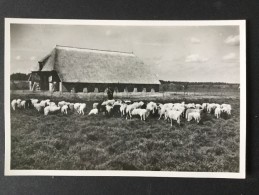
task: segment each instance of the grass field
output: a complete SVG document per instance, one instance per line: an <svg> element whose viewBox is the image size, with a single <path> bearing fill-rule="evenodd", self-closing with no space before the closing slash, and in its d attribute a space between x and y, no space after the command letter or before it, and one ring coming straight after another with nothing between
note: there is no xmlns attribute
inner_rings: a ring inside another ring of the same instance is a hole
<svg viewBox="0 0 259 195"><path fill-rule="evenodd" d="M239 116L239 99L235 98L220 98L211 100L205 97L201 98L189 97L185 100L186 104L190 102L199 103L205 102L226 103L232 104L232 117L216 119L212 114L203 114L201 123L187 122L184 120L180 126L175 123L172 128L169 123L162 120L157 121L157 118L150 118L145 122L135 118L131 120L127 120L124 118L109 118L101 115L95 116L80 116L71 112L67 117L60 114L45 116L35 110L23 110L11 111L11 169L71 170L157 170L170 171L239 172L239 141L240 137ZM157 102L180 102L179 100L157 99ZM87 101L88 113L92 105L93 101ZM19 96L12 95L12 99ZM27 98L20 95L19 98ZM55 101L61 100L55 97ZM77 101L84 101L79 99Z"/></svg>

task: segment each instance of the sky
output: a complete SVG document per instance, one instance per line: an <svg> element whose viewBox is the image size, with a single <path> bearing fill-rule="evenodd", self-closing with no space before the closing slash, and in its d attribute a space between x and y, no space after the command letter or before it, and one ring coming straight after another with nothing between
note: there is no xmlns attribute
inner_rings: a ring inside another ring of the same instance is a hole
<svg viewBox="0 0 259 195"><path fill-rule="evenodd" d="M149 66L160 80L177 81L202 82L219 82L240 83L240 61L239 26L137 26L109 26L77 25L61 25L39 24L11 24L10 30L11 36L11 41L10 45L11 51L11 73L29 73L32 69L38 65L38 61L49 53L57 45L118 51L128 52L132 52L145 63L146 66Z"/></svg>

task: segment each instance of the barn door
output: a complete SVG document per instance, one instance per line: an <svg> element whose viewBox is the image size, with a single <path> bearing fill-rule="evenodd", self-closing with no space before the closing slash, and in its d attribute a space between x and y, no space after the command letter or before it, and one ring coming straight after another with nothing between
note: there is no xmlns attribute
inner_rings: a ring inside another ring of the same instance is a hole
<svg viewBox="0 0 259 195"><path fill-rule="evenodd" d="M41 84L40 88L41 86L41 90L49 90L49 86L48 77L47 75L42 75L41 79L42 78Z"/></svg>

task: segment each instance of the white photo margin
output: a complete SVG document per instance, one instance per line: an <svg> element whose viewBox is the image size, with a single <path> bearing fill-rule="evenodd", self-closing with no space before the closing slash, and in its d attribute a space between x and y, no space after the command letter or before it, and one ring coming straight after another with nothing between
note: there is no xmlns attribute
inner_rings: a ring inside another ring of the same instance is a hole
<svg viewBox="0 0 259 195"><path fill-rule="evenodd" d="M211 20L195 21L197 20L189 21L184 20L182 21L170 21L148 20L146 21L142 20L137 21L129 20L88 20L54 19L32 19L10 18L5 18L5 48L4 52L5 56L4 77L4 87L5 123L5 165L4 174L7 176L118 176L141 177L177 177L200 178L227 178L244 179L246 175L246 99L246 20ZM11 137L10 114L10 37L10 24L41 24L74 25L101 25L124 26L239 26L240 38L240 149L239 172L235 173L229 172L187 172L165 171L128 171L88 170L11 170Z"/></svg>

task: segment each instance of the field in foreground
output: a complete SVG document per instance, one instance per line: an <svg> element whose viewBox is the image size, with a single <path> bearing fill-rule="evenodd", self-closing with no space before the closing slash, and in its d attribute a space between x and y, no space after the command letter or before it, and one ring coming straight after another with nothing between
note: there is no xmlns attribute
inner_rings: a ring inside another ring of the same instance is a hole
<svg viewBox="0 0 259 195"><path fill-rule="evenodd" d="M239 99L224 98L210 100L217 103L230 103L233 109L232 116L228 118L223 118L217 119L211 114L203 114L201 124L197 124L183 120L181 126L175 123L173 127L168 123L163 120L158 121L157 118L149 118L146 122L140 121L138 117L131 120L125 120L125 118L110 118L103 116L81 116L71 113L67 116L63 116L59 114L46 116L34 110L23 110L11 111L11 169L34 169L57 170L154 170L173 171L238 172L239 168ZM194 99L190 98L185 100L186 103L192 102L197 103L210 102L209 99ZM178 100L157 100L157 102L181 102ZM92 101L87 101L87 108L92 108Z"/></svg>

